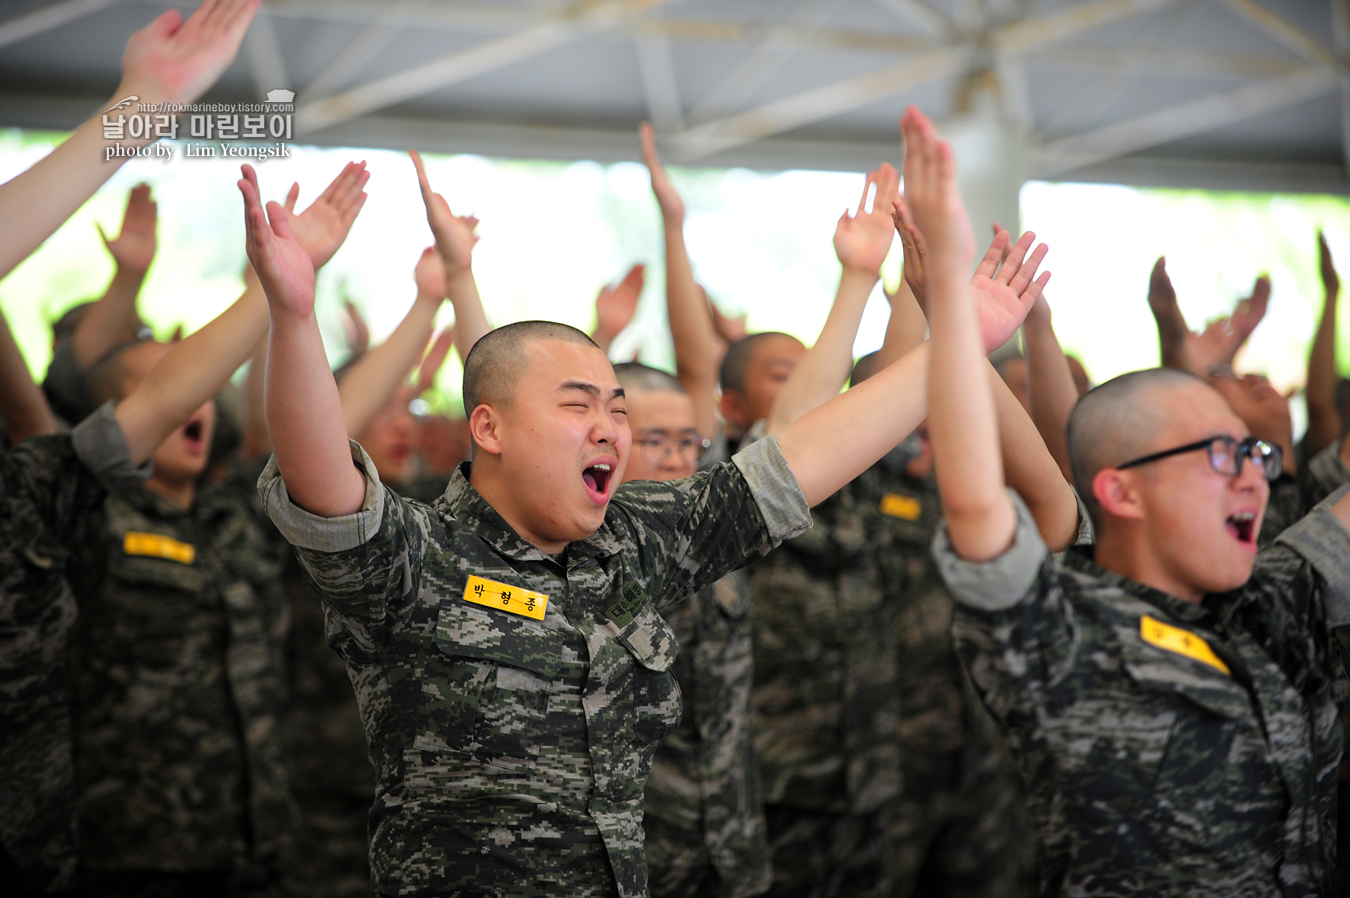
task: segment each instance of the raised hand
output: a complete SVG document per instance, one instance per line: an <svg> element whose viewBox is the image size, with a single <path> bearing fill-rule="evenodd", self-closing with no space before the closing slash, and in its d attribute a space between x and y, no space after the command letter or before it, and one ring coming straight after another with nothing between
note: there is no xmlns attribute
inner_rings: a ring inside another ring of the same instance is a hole
<svg viewBox="0 0 1350 898"><path fill-rule="evenodd" d="M292 232L290 217L279 203L268 202L265 213L261 202L256 173L251 165L243 164L242 169L243 177L237 183L243 196L246 232L246 249L249 260L265 291L274 317L279 314L302 319L312 314L314 303L315 268L309 253Z"/></svg>
<svg viewBox="0 0 1350 898"><path fill-rule="evenodd" d="M156 251L157 205L151 194L151 187L141 182L130 191L120 232L116 239L110 239L101 227L97 226L103 242L121 270L131 273L144 274L152 262Z"/></svg>
<svg viewBox="0 0 1350 898"><path fill-rule="evenodd" d="M316 270L328 262L345 240L367 197L363 189L370 177L363 161L348 163L317 199L303 212L297 215L292 212L299 192L299 184L292 186L282 210L288 220L290 231L307 252Z"/></svg>
<svg viewBox="0 0 1350 898"><path fill-rule="evenodd" d="M1328 297L1338 295L1340 283L1338 274L1334 265L1334 261L1330 251L1323 232L1318 230L1319 265L1321 277Z"/></svg>
<svg viewBox="0 0 1350 898"><path fill-rule="evenodd" d="M645 266L639 263L634 265L617 285L607 285L602 288L596 300L596 340L604 348L627 327L634 317L645 280Z"/></svg>
<svg viewBox="0 0 1350 898"><path fill-rule="evenodd" d="M415 166L430 228L435 238L437 248L441 255L447 278L471 269L472 249L479 239L474 232L479 222L474 216L456 216L452 213L446 200L431 189L420 153L410 149L409 154Z"/></svg>
<svg viewBox="0 0 1350 898"><path fill-rule="evenodd" d="M728 316L721 312L717 305L709 301L715 333L729 344L734 344L747 337L746 315Z"/></svg>
<svg viewBox="0 0 1350 898"><path fill-rule="evenodd" d="M141 103L189 103L200 97L232 62L261 0L205 0L185 22L177 9L169 9L129 39L122 61L123 76L117 97L136 96Z"/></svg>
<svg viewBox="0 0 1350 898"><path fill-rule="evenodd" d="M369 328L359 308L349 300L344 300L344 332L349 356L353 358L360 356L366 352L370 344L370 333Z"/></svg>
<svg viewBox="0 0 1350 898"><path fill-rule="evenodd" d="M650 123L644 122L638 130L642 146L644 161L649 170L653 192L661 209L664 218L671 223L682 222L685 214L685 209L682 199L671 183L655 149L654 132Z"/></svg>
<svg viewBox="0 0 1350 898"><path fill-rule="evenodd" d="M977 297L980 327L986 350L991 351L1009 339L1041 295L1051 275L1048 271L1035 275L1049 248L1043 243L1027 258L1027 252L1036 238L1033 232L1027 232L1010 248L1010 233L999 228L970 281ZM894 224L904 247L903 275L921 308L928 313L928 272L930 252L929 243L909 205L902 199L894 205ZM911 122L909 113L902 121L907 141L923 139L936 144L930 122L926 132ZM910 179L910 163L907 154L906 169L907 195ZM968 233L969 219L961 218Z"/></svg>
<svg viewBox="0 0 1350 898"><path fill-rule="evenodd" d="M1256 279L1251 296L1240 301L1230 318L1234 342L1225 362L1231 362L1237 351L1250 336L1267 312L1271 289L1271 283L1268 276L1262 275Z"/></svg>
<svg viewBox="0 0 1350 898"><path fill-rule="evenodd" d="M415 388L415 395L420 395L433 387L438 372L444 363L450 350L454 344L455 331L452 325L440 331L432 341L430 347L420 363L418 370L418 376Z"/></svg>
<svg viewBox="0 0 1350 898"><path fill-rule="evenodd" d="M414 276L419 298L433 300L438 303L446 298L447 289L444 265L436 246L431 246L424 249L414 269Z"/></svg>
<svg viewBox="0 0 1350 898"><path fill-rule="evenodd" d="M837 256L845 269L853 269L873 275L878 274L894 240L893 213L898 197L899 173L892 165L885 164L867 175L858 207L852 215L846 209L838 221L833 241ZM867 197L874 186L875 192L872 211L866 211Z"/></svg>
<svg viewBox="0 0 1350 898"><path fill-rule="evenodd" d="M1007 341L1036 304L1050 278L1048 270L1036 278L1036 272L1049 249L1045 244L1038 245L1028 258L1027 253L1036 239L1033 232L1025 232L1015 245L1009 248L1010 233L1000 230L991 243L971 281L979 302L979 320L987 351L991 351Z"/></svg>

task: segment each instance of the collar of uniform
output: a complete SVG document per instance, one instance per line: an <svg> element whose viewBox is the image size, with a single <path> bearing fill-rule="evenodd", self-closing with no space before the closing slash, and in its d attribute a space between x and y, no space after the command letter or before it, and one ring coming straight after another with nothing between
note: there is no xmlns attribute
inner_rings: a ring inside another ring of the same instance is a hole
<svg viewBox="0 0 1350 898"><path fill-rule="evenodd" d="M174 519L190 517L193 513L192 507L185 509L172 502L150 489L145 485L141 485L119 492L129 504L139 511L151 514L162 519Z"/></svg>
<svg viewBox="0 0 1350 898"><path fill-rule="evenodd" d="M465 460L457 467L436 507L440 514L467 526L478 536L504 555L521 560L540 561L557 561L521 537L497 511L474 489L469 481L471 462ZM588 557L615 555L621 550L621 545L606 523L588 538L568 544L567 555L569 562Z"/></svg>
<svg viewBox="0 0 1350 898"><path fill-rule="evenodd" d="M1190 602L1128 578L1098 565L1093 559L1093 546L1072 546L1062 555L1064 567L1090 576L1097 580L1117 587L1135 597L1156 607L1176 621L1201 624L1213 621L1213 616L1205 604Z"/></svg>

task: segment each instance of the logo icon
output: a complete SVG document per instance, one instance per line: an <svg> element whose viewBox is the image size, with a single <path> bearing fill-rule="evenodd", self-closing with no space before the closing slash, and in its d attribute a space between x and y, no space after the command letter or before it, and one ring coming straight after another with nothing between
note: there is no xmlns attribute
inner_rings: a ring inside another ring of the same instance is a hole
<svg viewBox="0 0 1350 898"><path fill-rule="evenodd" d="M139 97L135 95L131 95L120 101L105 111L109 112L125 108L138 101Z"/></svg>
<svg viewBox="0 0 1350 898"><path fill-rule="evenodd" d="M270 103L289 103L293 102L295 96L295 92L287 89L274 89L267 93L266 101Z"/></svg>

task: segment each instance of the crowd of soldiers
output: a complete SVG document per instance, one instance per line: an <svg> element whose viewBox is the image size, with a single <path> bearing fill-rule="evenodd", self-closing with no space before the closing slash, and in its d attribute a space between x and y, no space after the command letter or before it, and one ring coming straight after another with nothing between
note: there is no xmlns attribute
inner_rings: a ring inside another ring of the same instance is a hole
<svg viewBox="0 0 1350 898"><path fill-rule="evenodd" d="M349 162L310 206L263 201L253 168L241 169L249 264L243 294L225 313L181 341L155 342L136 314L136 297L156 249L156 205L147 186L130 191L107 293L53 323L53 364L38 386L0 316L0 503L0 881L5 893L107 896L706 896L1339 895L1340 707L1350 696L1340 629L1350 623L1350 476L1335 362L1337 275L1321 242L1326 304L1308 359L1308 432L1296 443L1287 397L1231 363L1266 311L1269 281L1200 334L1187 329L1161 258L1147 287L1164 364L1090 389L1083 367L1059 348L1044 295L1046 247L998 228L979 263L948 148L915 109L902 119L906 174L881 164L835 228L839 291L814 346L722 316L696 281L683 238L684 204L660 162L649 125L639 135L662 220L674 373L606 356L636 311L643 266L599 294L593 334L544 320L491 327L472 274L476 218L454 215L411 153L435 242L417 261L412 309L385 342L371 347L353 310L350 361L331 371L314 316L314 274L342 245L365 200L366 166ZM258 0L206 0L189 19L168 11L129 41L117 96L186 104L202 94L234 58ZM0 191L0 277L24 259L117 169L99 158L95 120ZM855 362L851 353L866 304L897 234L905 256L882 349ZM464 419L416 419L409 409L453 348L464 361ZM985 360L1021 328L1023 355ZM433 320L449 300L456 326L433 337Z"/></svg>

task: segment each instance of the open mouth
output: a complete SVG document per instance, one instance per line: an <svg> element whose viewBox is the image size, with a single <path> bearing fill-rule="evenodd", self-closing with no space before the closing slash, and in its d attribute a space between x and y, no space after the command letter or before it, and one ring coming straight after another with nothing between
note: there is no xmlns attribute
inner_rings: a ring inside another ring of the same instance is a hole
<svg viewBox="0 0 1350 898"><path fill-rule="evenodd" d="M613 471L611 465L607 463L596 463L585 468L582 473L582 478L589 492L596 498L602 501L607 496L608 488Z"/></svg>
<svg viewBox="0 0 1350 898"><path fill-rule="evenodd" d="M189 444L195 447L201 445L202 441L203 423L198 420L192 420L184 428L184 437Z"/></svg>
<svg viewBox="0 0 1350 898"><path fill-rule="evenodd" d="M1254 512L1248 511L1240 511L1226 518L1226 527L1229 533L1242 544L1255 544L1255 526L1256 516Z"/></svg>

